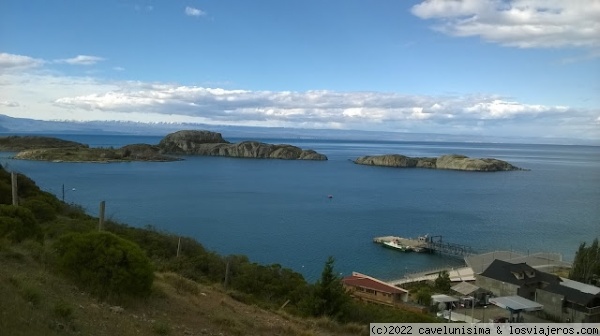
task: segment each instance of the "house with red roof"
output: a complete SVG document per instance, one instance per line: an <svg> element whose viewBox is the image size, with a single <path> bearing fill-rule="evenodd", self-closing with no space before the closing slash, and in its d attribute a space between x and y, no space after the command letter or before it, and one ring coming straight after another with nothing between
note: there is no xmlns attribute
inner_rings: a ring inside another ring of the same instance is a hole
<svg viewBox="0 0 600 336"><path fill-rule="evenodd" d="M389 284L382 281L360 273L353 272L351 276L344 277L342 281L344 288L348 291L350 295L356 298L367 301L394 306L406 303L408 300L409 291Z"/></svg>

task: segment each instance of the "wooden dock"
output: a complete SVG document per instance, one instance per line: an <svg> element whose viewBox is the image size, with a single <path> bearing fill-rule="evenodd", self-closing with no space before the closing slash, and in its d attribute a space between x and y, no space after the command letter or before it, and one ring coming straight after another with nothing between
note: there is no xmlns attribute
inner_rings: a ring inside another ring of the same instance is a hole
<svg viewBox="0 0 600 336"><path fill-rule="evenodd" d="M418 239L407 238L395 236L389 236L377 237L372 240L376 243L382 244L385 242L389 242L393 241L401 245L406 246L417 252L423 252L438 253L450 256L459 257L463 257L475 254L475 251L470 246L445 242L442 240L442 236L430 236L426 235L416 238Z"/></svg>

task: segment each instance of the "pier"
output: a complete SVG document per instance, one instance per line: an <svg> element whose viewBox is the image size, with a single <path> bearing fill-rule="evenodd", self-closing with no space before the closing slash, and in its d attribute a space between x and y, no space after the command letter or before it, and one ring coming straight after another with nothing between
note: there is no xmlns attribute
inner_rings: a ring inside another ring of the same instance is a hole
<svg viewBox="0 0 600 336"><path fill-rule="evenodd" d="M386 242L395 242L412 250L418 252L424 252L437 253L455 257L463 258L467 256L475 254L475 252L470 246L447 242L444 242L441 235L436 236L432 236L424 235L426 236L421 236L416 239L393 236L389 236L377 237L372 240L376 243L382 244Z"/></svg>

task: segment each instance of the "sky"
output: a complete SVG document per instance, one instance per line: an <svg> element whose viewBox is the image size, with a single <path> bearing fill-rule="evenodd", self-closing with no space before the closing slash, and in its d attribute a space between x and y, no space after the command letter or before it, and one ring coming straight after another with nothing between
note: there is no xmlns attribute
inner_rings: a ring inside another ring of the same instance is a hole
<svg viewBox="0 0 600 336"><path fill-rule="evenodd" d="M173 123L184 122L225 125L336 129L548 138L562 137L600 141L600 0L294 0L161 0L54 0L0 0L0 114L22 118L83 121L112 120Z"/></svg>

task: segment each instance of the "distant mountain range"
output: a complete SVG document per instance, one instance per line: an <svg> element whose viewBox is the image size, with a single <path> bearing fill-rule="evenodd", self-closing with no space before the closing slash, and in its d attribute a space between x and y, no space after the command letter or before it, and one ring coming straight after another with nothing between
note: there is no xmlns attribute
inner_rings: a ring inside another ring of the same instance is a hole
<svg viewBox="0 0 600 336"><path fill-rule="evenodd" d="M340 140L395 141L465 142L514 143L550 144L600 145L598 141L581 139L553 138L503 137L493 136L419 133L326 129L306 129L300 128L266 127L234 126L185 123L149 123L114 121L92 121L88 122L66 121L46 121L22 118L15 118L0 114L0 135L53 134L111 134L152 135L162 136L175 131L187 129L197 129L208 130L222 133L225 138L229 137L255 139L279 138L288 139L317 139Z"/></svg>

